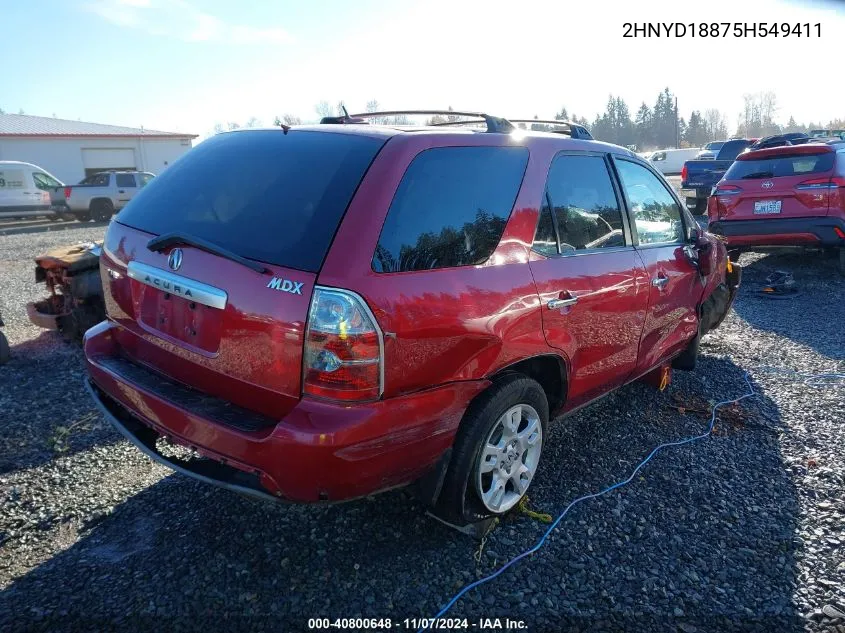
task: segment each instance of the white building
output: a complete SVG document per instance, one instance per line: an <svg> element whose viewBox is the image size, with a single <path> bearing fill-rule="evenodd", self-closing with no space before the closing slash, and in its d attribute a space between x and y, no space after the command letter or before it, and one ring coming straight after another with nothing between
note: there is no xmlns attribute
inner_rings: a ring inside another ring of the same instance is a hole
<svg viewBox="0 0 845 633"><path fill-rule="evenodd" d="M190 149L197 135L175 133L16 114L0 114L0 160L14 160L32 163L48 171L66 184L75 184L91 173L112 169L148 171L158 175L179 157Z"/></svg>

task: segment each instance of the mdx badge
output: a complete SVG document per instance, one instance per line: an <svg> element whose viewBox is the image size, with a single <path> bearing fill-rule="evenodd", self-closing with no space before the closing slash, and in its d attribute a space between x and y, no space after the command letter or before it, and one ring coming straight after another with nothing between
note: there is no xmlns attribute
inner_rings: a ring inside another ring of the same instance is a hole
<svg viewBox="0 0 845 633"><path fill-rule="evenodd" d="M300 295L302 294L301 290L305 282L294 282L289 280L276 277L273 277L267 285L267 288Z"/></svg>

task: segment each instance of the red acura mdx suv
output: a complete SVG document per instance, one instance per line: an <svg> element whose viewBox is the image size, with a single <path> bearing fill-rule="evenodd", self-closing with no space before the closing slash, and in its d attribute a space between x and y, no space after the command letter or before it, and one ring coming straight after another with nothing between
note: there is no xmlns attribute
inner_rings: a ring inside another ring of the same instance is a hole
<svg viewBox="0 0 845 633"><path fill-rule="evenodd" d="M723 320L739 282L739 267L731 267L723 244L699 228L661 176L628 149L560 134L519 130L506 120L479 114L480 127L367 125L362 118L339 118L318 126L226 132L201 143L138 193L108 226L101 262L108 318L85 334L89 390L109 420L146 454L196 478L259 497L299 502L339 501L415 482L439 515L460 524L503 513L517 505L538 470L552 415L575 410L611 390L664 366L693 369L701 336ZM164 446L161 439L190 449L188 458Z"/></svg>

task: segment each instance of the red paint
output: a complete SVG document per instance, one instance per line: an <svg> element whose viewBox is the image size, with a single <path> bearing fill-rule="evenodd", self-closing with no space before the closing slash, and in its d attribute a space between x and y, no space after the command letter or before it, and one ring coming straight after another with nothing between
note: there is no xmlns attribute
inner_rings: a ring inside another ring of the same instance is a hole
<svg viewBox="0 0 845 633"><path fill-rule="evenodd" d="M183 247L184 263L178 274L228 291L226 309L191 309L184 298L171 297L126 276L128 262L137 261L166 271L169 252L154 253L145 248L150 235L112 221L101 261L109 321L88 332L85 349L91 379L149 426L212 457L225 460L244 470L260 472L267 491L297 501L316 501L323 492L332 500L350 498L416 480L449 448L467 406L497 372L521 360L540 355L557 355L566 369L568 395L563 410L574 409L664 363L684 348L697 332L697 306L725 276L725 247L711 236L702 236L717 264L704 282L679 246L635 248L546 260L530 250L550 163L558 150L631 153L618 147L548 134L489 134L460 131L395 133L378 155L351 202L318 275L271 265L266 275L195 248ZM485 265L389 274L375 274L370 263L390 202L408 164L419 152L432 147L514 144L527 146L530 152L526 174L499 245ZM384 335L384 393L375 401L351 403L325 401L302 393L302 353L310 300L315 284L354 291L367 303ZM276 425L252 434L206 420L108 371L101 360L114 354L147 366L197 390L278 420ZM301 296L266 289L272 275L303 283ZM549 299L578 297L574 307L549 310ZM363 126L322 126L326 132L369 133ZM651 285L652 278L669 279L663 291Z"/></svg>
<svg viewBox="0 0 845 633"><path fill-rule="evenodd" d="M817 245L820 241L818 236L812 233L785 233L783 234L755 235L750 235L730 236L726 238L727 242L730 247L754 246L786 246Z"/></svg>

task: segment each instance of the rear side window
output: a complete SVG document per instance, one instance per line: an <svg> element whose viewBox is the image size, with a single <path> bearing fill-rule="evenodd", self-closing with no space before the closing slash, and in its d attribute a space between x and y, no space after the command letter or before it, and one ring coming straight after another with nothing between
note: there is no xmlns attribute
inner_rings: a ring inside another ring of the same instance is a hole
<svg viewBox="0 0 845 633"><path fill-rule="evenodd" d="M155 234L180 232L209 241L250 259L311 272L318 271L344 213L356 189L385 140L352 134L312 131L251 130L221 134L202 142L157 177L149 181L117 216L118 222Z"/></svg>
<svg viewBox="0 0 845 633"><path fill-rule="evenodd" d="M724 176L725 180L732 180L781 177L826 173L833 169L835 155L832 151L818 154L783 154L759 160L740 160L733 163Z"/></svg>
<svg viewBox="0 0 845 633"><path fill-rule="evenodd" d="M625 246L623 227L622 214L604 158L600 156L580 155L559 155L554 160L549 172L546 191L546 196L558 234L561 254L570 254L576 251Z"/></svg>
<svg viewBox="0 0 845 633"><path fill-rule="evenodd" d="M116 183L118 187L127 187L132 188L136 187L135 178L132 174L116 174Z"/></svg>
<svg viewBox="0 0 845 633"><path fill-rule="evenodd" d="M740 140L740 141L727 142L722 147L716 157L716 160L735 160L738 155L744 150L752 144L747 141Z"/></svg>
<svg viewBox="0 0 845 633"><path fill-rule="evenodd" d="M373 269L377 272L397 272L445 268L484 263L496 248L511 212L527 165L528 150L521 147L447 147L425 150L412 161L399 185L387 215L373 259Z"/></svg>

